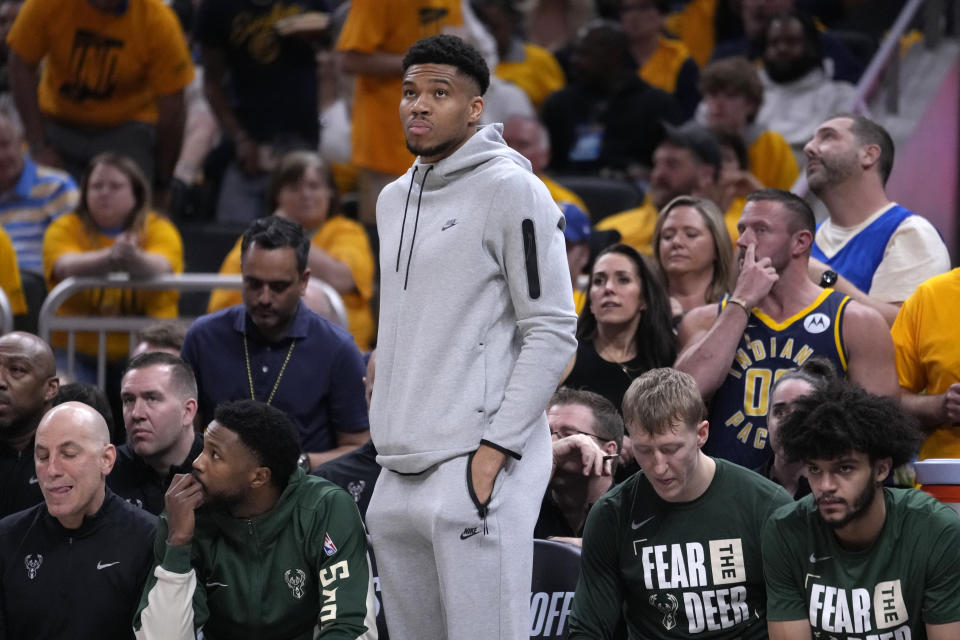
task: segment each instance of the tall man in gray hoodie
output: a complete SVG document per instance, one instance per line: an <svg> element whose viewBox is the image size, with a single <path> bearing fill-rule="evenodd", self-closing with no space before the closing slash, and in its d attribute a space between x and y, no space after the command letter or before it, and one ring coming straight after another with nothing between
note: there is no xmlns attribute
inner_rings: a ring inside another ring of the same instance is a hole
<svg viewBox="0 0 960 640"><path fill-rule="evenodd" d="M393 640L478 638L512 640L528 636L533 529L551 470L551 442L544 410L575 348L575 316L566 262L562 214L525 159L503 143L500 124L478 127L490 74L480 55L457 38L440 34L415 43L405 57L400 113L409 149L419 156L408 172L381 192L376 209L381 248L381 304L376 376L370 413L371 433L383 469L366 515L380 572L388 631Z"/></svg>

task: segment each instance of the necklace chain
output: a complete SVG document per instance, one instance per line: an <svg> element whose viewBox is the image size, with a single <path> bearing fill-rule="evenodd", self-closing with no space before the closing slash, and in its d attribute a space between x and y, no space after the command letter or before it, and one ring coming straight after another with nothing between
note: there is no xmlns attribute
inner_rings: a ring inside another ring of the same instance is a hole
<svg viewBox="0 0 960 640"><path fill-rule="evenodd" d="M278 388L286 367L290 359L296 343L295 337L291 342L286 355L269 396L265 404L270 405ZM244 353L251 400L256 400L254 388L246 335L244 333L243 338Z"/></svg>

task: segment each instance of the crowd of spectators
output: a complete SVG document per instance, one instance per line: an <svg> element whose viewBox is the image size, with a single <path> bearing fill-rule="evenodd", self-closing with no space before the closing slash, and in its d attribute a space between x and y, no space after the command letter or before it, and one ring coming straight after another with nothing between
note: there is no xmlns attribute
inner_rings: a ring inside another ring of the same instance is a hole
<svg viewBox="0 0 960 640"><path fill-rule="evenodd" d="M769 531L791 522L790 497L821 515L845 550L859 548L848 526L884 500L898 519L922 511L956 539L960 528L940 512L888 487L914 484L907 461L960 456L960 366L951 334L960 276L936 227L885 192L896 154L890 134L869 116L847 112L871 36L831 29L843 12L816 0L181 0L29 0L0 2L3 66L0 76L0 281L19 328L0 340L0 637L65 637L70 625L89 626L108 638L257 637L376 637L375 592L362 525L383 461L369 428L379 330L390 331L380 389L401 388L407 415L434 410L423 380L453 381L445 367L486 347L424 346L472 324L444 297L408 344L409 319L428 312L394 298L408 283L417 232L428 183L395 183L419 156L443 159L447 149L412 146L398 118L407 49L425 37L455 34L485 59L491 80L478 121L485 143L526 159L538 193L562 226L577 323L575 353L545 411L552 438L553 465L534 535L584 547L584 568L570 620L573 637L661 637L675 627L730 629L716 638L764 637L755 624L771 601L770 638L794 640L813 630L848 631L826 614L802 628L783 551L774 562L759 550L787 545ZM149 317L158 322L138 333L54 332L47 343L36 336L36 314L46 292L70 277L125 275L134 280L190 271L194 253L225 275L241 275L241 290L212 290L201 318L188 320L180 293L105 286L75 294L58 308L60 316ZM845 399L890 418L896 451L856 438L845 452L816 448L797 429L817 410L809 396L840 412ZM898 622L938 640L958 631L960 597L939 592L935 603L899 612ZM827 488L823 463L843 454L870 466L878 492L851 497ZM729 580L702 578L704 551L694 549L711 521L710 543L743 545ZM644 570L620 566L630 544L620 535L657 519L658 541L638 552ZM403 501L380 499L372 539L412 516ZM802 171L828 216L818 224L808 201L789 192ZM378 229L377 210L406 196L410 217ZM200 228L215 228L236 242L220 255L200 239ZM63 609L46 617L38 594L57 585L65 595ZM74 534L86 566L62 581ZM261 559L272 575L263 579L243 554L260 553L260 536L272 546ZM423 292L457 281L453 270L428 280L413 267ZM467 202L455 213L456 195L442 230L467 223ZM634 195L632 206L610 208L607 188ZM913 588L943 587L945 576L931 569ZM373 403L380 420L401 408L382 395ZM852 510L851 520L830 521L833 498ZM685 594L682 606L671 589L743 585ZM422 356L413 378L395 357ZM380 327L380 295L397 316ZM389 491L409 481L386 468ZM473 304L477 322L500 312ZM413 556L385 564L415 571ZM405 434L396 431L387 446L403 449ZM482 249L500 260L495 238ZM458 265L479 242L455 255Z"/></svg>

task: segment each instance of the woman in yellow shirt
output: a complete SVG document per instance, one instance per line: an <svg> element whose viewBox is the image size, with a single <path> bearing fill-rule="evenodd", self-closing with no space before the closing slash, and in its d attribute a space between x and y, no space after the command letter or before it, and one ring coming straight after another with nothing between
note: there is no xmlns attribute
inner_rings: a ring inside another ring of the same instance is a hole
<svg viewBox="0 0 960 640"><path fill-rule="evenodd" d="M374 326L370 303L373 290L374 260L368 237L362 225L341 215L330 214L337 211L337 193L329 168L317 153L297 150L284 156L273 176L270 191L270 201L274 214L299 223L312 238L308 262L311 275L327 282L342 296L347 311L349 328L360 350L368 350L374 333ZM242 302L240 291L217 290L212 293L208 309L209 313ZM241 248L239 239L220 267L220 274L241 274Z"/></svg>
<svg viewBox="0 0 960 640"><path fill-rule="evenodd" d="M110 273L123 272L136 279L183 271L183 252L180 234L170 221L149 210L150 198L149 185L137 165L127 156L107 152L93 158L81 181L81 196L77 211L59 218L50 225L44 235L43 250L44 275L50 289L66 278L74 276L104 276ZM178 291L141 292L107 288L78 293L65 302L57 313L63 316L119 316L144 315L159 318L177 317ZM129 337L124 333L110 333L107 337L107 355L110 363L119 363L128 355ZM76 338L76 349L80 355L96 356L98 339L96 332L78 332ZM66 346L65 334L53 334L53 347ZM78 368L77 377L89 381L89 377ZM89 359L80 358L80 365L90 364Z"/></svg>

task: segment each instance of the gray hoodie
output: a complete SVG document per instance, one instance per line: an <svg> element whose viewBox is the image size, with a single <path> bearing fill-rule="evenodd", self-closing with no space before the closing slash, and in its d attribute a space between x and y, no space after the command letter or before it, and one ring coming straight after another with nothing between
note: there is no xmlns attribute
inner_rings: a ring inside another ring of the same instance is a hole
<svg viewBox="0 0 960 640"><path fill-rule="evenodd" d="M383 189L376 208L380 241L381 288L376 373L370 416L371 432L381 466L402 473L419 473L438 463L473 451L484 442L519 460L529 435L536 429L547 429L545 408L576 348L576 322L563 235L564 217L541 181L532 174L528 161L503 143L501 124L483 126L454 153L433 165L416 162L406 174Z"/></svg>

